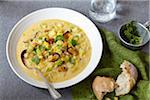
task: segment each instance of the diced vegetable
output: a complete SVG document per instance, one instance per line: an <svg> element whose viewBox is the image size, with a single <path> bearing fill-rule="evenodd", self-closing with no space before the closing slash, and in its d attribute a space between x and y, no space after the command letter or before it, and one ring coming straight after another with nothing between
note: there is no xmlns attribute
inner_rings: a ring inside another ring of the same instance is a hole
<svg viewBox="0 0 150 100"><path fill-rule="evenodd" d="M49 31L48 36L51 37L55 36L56 34L57 33L53 30L51 31Z"/></svg>
<svg viewBox="0 0 150 100"><path fill-rule="evenodd" d="M72 65L69 61L67 64L66 62L66 66L69 68L72 68L73 67L73 63Z"/></svg>
<svg viewBox="0 0 150 100"><path fill-rule="evenodd" d="M59 41L57 40L62 40L63 41L64 40L64 36L62 35L57 35L55 39L55 42Z"/></svg>
<svg viewBox="0 0 150 100"><path fill-rule="evenodd" d="M71 64L75 64L75 59L72 57L70 57L69 61Z"/></svg>
<svg viewBox="0 0 150 100"><path fill-rule="evenodd" d="M44 51L43 54L44 57L47 58L48 58L49 55L50 57L50 52L48 51Z"/></svg>
<svg viewBox="0 0 150 100"><path fill-rule="evenodd" d="M31 46L34 48L37 44L36 42L31 42Z"/></svg>
<svg viewBox="0 0 150 100"><path fill-rule="evenodd" d="M41 45L40 44L39 48L41 51L45 50L45 47Z"/></svg>
<svg viewBox="0 0 150 100"><path fill-rule="evenodd" d="M78 41L80 36L78 35L76 35L72 38L77 41Z"/></svg>
<svg viewBox="0 0 150 100"><path fill-rule="evenodd" d="M32 45L29 45L27 51L28 53L32 52L34 48L33 47Z"/></svg>
<svg viewBox="0 0 150 100"><path fill-rule="evenodd" d="M36 49L35 47L35 53L41 60L43 58L42 53L42 49L41 51L39 45Z"/></svg>
<svg viewBox="0 0 150 100"><path fill-rule="evenodd" d="M52 67L51 66L47 68L46 71L47 72L52 71Z"/></svg>
<svg viewBox="0 0 150 100"><path fill-rule="evenodd" d="M63 64L63 61L61 60L57 60L55 63L55 67L57 67Z"/></svg>
<svg viewBox="0 0 150 100"><path fill-rule="evenodd" d="M53 52L55 52L59 54L63 53L61 52L63 51L59 48L62 48L62 46L58 45L53 49Z"/></svg>
<svg viewBox="0 0 150 100"><path fill-rule="evenodd" d="M44 41L43 44L44 47L48 49L50 46L48 42Z"/></svg>
<svg viewBox="0 0 150 100"><path fill-rule="evenodd" d="M42 41L42 42L46 40L47 37L46 36L42 36L37 39Z"/></svg>
<svg viewBox="0 0 150 100"><path fill-rule="evenodd" d="M40 60L38 56L34 56L32 59L32 63L33 61L37 66L40 62Z"/></svg>
<svg viewBox="0 0 150 100"><path fill-rule="evenodd" d="M63 41L59 40L55 43L58 45L63 45Z"/></svg>
<svg viewBox="0 0 150 100"><path fill-rule="evenodd" d="M72 46L76 46L77 45L77 41L73 39L71 41Z"/></svg>
<svg viewBox="0 0 150 100"><path fill-rule="evenodd" d="M41 55L42 53L39 47L37 48L36 49L36 53L37 55Z"/></svg>
<svg viewBox="0 0 150 100"><path fill-rule="evenodd" d="M68 43L67 42L63 42L63 47L67 47Z"/></svg>
<svg viewBox="0 0 150 100"><path fill-rule="evenodd" d="M42 44L43 40L42 41L42 37L41 37L37 39L37 43L40 44Z"/></svg>
<svg viewBox="0 0 150 100"><path fill-rule="evenodd" d="M62 47L62 45L57 45L57 49L58 47L59 51Z"/></svg>
<svg viewBox="0 0 150 100"><path fill-rule="evenodd" d="M64 61L67 62L70 60L70 57L66 55L65 54Z"/></svg>
<svg viewBox="0 0 150 100"><path fill-rule="evenodd" d="M57 34L58 35L63 35L62 31L58 31Z"/></svg>

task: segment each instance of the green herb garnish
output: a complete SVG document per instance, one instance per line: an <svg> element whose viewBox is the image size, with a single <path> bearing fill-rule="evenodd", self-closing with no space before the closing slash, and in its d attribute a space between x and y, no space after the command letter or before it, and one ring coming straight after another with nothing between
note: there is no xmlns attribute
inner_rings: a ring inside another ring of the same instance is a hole
<svg viewBox="0 0 150 100"><path fill-rule="evenodd" d="M123 26L122 30L123 28L122 32L123 32L124 39L129 43L137 45L141 43L142 41L142 37L140 36L138 31L137 28L135 21L131 21L131 22L127 24L124 26Z"/></svg>
<svg viewBox="0 0 150 100"><path fill-rule="evenodd" d="M77 45L77 41L73 39L69 42L71 42L72 46L76 46Z"/></svg>
<svg viewBox="0 0 150 100"><path fill-rule="evenodd" d="M63 41L64 40L64 36L62 35L58 35L57 37L56 35L55 42L57 42L58 40L62 40Z"/></svg>
<svg viewBox="0 0 150 100"><path fill-rule="evenodd" d="M40 60L38 56L34 56L31 60L32 60L32 62L36 63L37 66L40 62Z"/></svg>
<svg viewBox="0 0 150 100"><path fill-rule="evenodd" d="M57 60L55 63L56 68L57 67L63 64L63 61L61 60Z"/></svg>

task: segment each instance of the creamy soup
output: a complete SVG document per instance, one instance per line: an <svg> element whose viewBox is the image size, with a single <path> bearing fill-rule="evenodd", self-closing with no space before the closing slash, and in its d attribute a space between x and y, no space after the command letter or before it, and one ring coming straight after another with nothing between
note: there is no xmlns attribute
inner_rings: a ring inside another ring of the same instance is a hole
<svg viewBox="0 0 150 100"><path fill-rule="evenodd" d="M83 30L77 26L71 23L61 20L44 20L37 23L36 23L25 30L22 34L18 42L16 54L17 54L17 59L26 74L35 79L40 80L39 76L35 71L27 69L25 66L34 67L38 68L49 81L54 82L59 82L67 80L72 78L81 72L87 65L90 59L91 55L91 47L90 42L88 38ZM24 50L26 51L23 56L24 58L24 62L22 62L21 58L21 54Z"/></svg>

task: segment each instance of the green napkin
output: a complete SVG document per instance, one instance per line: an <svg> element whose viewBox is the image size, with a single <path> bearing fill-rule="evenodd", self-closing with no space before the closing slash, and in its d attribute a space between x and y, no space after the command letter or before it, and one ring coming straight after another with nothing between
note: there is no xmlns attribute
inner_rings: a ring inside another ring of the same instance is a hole
<svg viewBox="0 0 150 100"><path fill-rule="evenodd" d="M101 29L100 32L102 36L104 47L103 54L101 60L99 64L93 73L87 78L81 82L76 85L75 84L72 88L72 92L73 100L97 100L92 90L92 83L95 77L95 76L99 75L100 76L106 76L113 77L115 80L120 73L121 73L120 64L125 60L127 60L134 64L138 71L139 75L138 79L137 84L132 91L128 94L124 96L120 96L119 99L120 100L138 100L136 99L143 100L150 100L150 82L148 77L149 61L149 54L146 54L140 51L133 51L128 49L121 45L117 38L113 35L115 34L104 29ZM115 94L113 91L112 93L108 93L104 98L104 100L108 97L114 100ZM142 99L143 98L145 99Z"/></svg>

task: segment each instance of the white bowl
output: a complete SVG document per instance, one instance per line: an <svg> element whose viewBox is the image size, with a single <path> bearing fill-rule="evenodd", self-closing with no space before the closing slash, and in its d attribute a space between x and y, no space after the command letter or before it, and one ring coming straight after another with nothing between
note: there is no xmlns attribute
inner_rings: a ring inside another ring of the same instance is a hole
<svg viewBox="0 0 150 100"><path fill-rule="evenodd" d="M26 82L34 86L42 88L47 88L46 84L45 83L34 79L25 74L17 61L16 56L16 45L23 31L31 25L36 22L47 19L59 19L67 21L72 23L78 26L84 30L90 41L92 48L92 53L91 58L88 64L83 71L71 79L58 83L53 83L54 87L57 88L63 88L68 87L80 82L92 73L98 64L102 54L102 50L103 48L102 44L102 40L99 32L95 25L94 25L92 21L91 21L86 17L82 14L78 12L69 9L63 8L46 8L44 9L43 9L33 12L30 14L24 17L14 26L9 35L7 40L6 49L6 53L8 61L10 65L10 66L17 76Z"/></svg>

